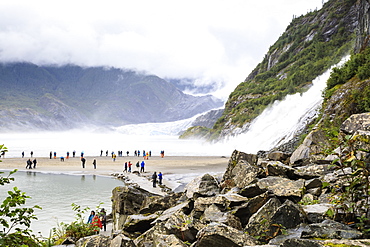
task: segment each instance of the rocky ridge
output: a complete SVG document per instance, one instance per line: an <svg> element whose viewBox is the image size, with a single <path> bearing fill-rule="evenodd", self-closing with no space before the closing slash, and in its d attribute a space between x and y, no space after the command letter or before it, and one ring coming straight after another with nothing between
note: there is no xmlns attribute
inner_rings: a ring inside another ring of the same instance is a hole
<svg viewBox="0 0 370 247"><path fill-rule="evenodd" d="M339 157L348 155L343 147L333 155L328 155L323 159L312 158L310 150L303 152L297 151L290 153L275 151L253 154L248 154L235 150L230 159L227 168L221 180L207 174L195 179L187 185L184 192L162 196L151 193L132 185L113 189L112 206L113 230L111 236L92 236L80 239L74 245L79 246L147 246L252 246L279 246L283 247L324 246L369 246L370 239L364 239L365 235L352 224L344 224L343 215L339 214L335 221L326 213L334 205L330 203L331 189L342 186L344 173L331 165ZM370 113L353 115L344 122L341 129L343 134L353 134L352 137L366 162L369 162L370 152ZM315 142L309 141L314 134L307 136L303 145L309 148L314 148ZM353 171L345 170L349 174Z"/></svg>

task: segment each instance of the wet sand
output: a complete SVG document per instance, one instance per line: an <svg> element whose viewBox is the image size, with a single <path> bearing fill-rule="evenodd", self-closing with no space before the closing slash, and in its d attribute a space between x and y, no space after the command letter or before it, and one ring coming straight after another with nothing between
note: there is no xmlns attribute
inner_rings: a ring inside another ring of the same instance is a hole
<svg viewBox="0 0 370 247"><path fill-rule="evenodd" d="M145 172L139 175L130 173L123 173L124 165L125 162L131 161L132 165L132 171L139 171L136 166L137 161L143 161L143 157L128 156L118 157L115 162L110 156L96 156L96 157L85 157L86 161L85 168L82 168L80 157L71 157L63 162L60 158L36 157L37 163L36 169L26 169L26 161L30 158L32 162L33 158L28 157L20 158L1 158L0 170L10 170L17 169L20 171L33 171L49 173L57 173L79 175L97 175L110 176L113 174L123 174L129 178L131 182L139 184L143 188L154 193L163 194L159 188L153 188L151 183L148 179L154 171L163 173L163 180L164 184L173 189L184 183L188 182L195 177L207 173L222 175L225 171L230 157L198 156L166 156L163 158L156 156L151 157L147 160L144 160L145 164ZM97 163L95 170L92 163L95 158Z"/></svg>

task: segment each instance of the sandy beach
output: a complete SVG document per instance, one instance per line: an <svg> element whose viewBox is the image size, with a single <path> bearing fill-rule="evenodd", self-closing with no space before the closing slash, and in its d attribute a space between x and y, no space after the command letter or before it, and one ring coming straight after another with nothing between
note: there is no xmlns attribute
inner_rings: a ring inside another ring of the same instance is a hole
<svg viewBox="0 0 370 247"><path fill-rule="evenodd" d="M163 194L159 188L153 188L151 182L147 179L155 172L162 172L164 184L170 188L175 189L184 184L189 182L194 178L200 175L207 173L220 176L225 172L228 163L229 157L201 156L166 156L163 158L156 156L151 157L147 160L144 160L145 164L145 172L139 175L129 173L123 173L124 163L129 161L133 164L132 171L139 171L135 165L137 161L143 161L143 157L128 156L118 157L115 162L110 156L95 156L91 157L85 157L86 161L85 168L82 168L80 157L71 158L61 161L60 158L38 157L31 158L31 160L36 158L37 162L36 169L26 169L26 162L31 157L17 158L1 158L0 170L10 170L17 169L20 171L32 171L48 173L56 173L78 175L95 175L110 176L117 173L122 174L129 178L130 182L136 183L146 190L159 194ZM97 164L95 170L92 163L95 157Z"/></svg>

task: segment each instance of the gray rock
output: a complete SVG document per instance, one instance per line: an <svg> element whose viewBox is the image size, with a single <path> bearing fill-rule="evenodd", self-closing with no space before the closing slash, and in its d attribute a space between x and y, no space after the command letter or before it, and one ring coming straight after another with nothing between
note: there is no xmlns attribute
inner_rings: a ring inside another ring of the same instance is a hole
<svg viewBox="0 0 370 247"><path fill-rule="evenodd" d="M151 223L159 216L156 214L151 214L149 215L128 215L124 224L123 229L125 231L130 233L134 233L138 232L143 233L148 230L152 227Z"/></svg>
<svg viewBox="0 0 370 247"><path fill-rule="evenodd" d="M252 198L261 194L262 194L268 190L266 189L261 189L257 184L253 184L244 188L239 191L239 194L245 197Z"/></svg>
<svg viewBox="0 0 370 247"><path fill-rule="evenodd" d="M368 112L369 113L354 114L352 115L343 122L341 126L341 131L342 131L348 134L353 134L359 130L366 131L370 131L370 113Z"/></svg>
<svg viewBox="0 0 370 247"><path fill-rule="evenodd" d="M217 223L212 223L198 232L197 236L197 240L196 247L223 247L227 246L234 247L239 247L247 245L254 246L259 244L259 241L249 235L230 227L223 224Z"/></svg>
<svg viewBox="0 0 370 247"><path fill-rule="evenodd" d="M232 212L235 216L239 218L241 222L243 227L247 224L251 216L255 213L268 201L269 197L267 192L264 192L266 193L256 196L240 206L236 207L235 208Z"/></svg>
<svg viewBox="0 0 370 247"><path fill-rule="evenodd" d="M362 233L346 225L330 220L326 220L321 223L316 223L308 225L309 229L307 231L303 231L302 234L301 238L322 238L329 239L327 238L338 239L358 239L362 237Z"/></svg>
<svg viewBox="0 0 370 247"><path fill-rule="evenodd" d="M215 205L213 204L207 208L204 212L203 216L201 217L201 221L205 224L210 224L208 223L215 222L222 223L229 226L239 230L242 230L242 226L240 221L239 218L228 212L223 212Z"/></svg>
<svg viewBox="0 0 370 247"><path fill-rule="evenodd" d="M294 174L296 173L295 169L282 163L279 161L268 161L266 165L266 172L267 176L280 176L290 178L295 178Z"/></svg>
<svg viewBox="0 0 370 247"><path fill-rule="evenodd" d="M325 203L321 203L319 204L307 205L303 205L302 208L306 214L307 216L308 223L319 223L325 220L327 210L332 206L329 204Z"/></svg>
<svg viewBox="0 0 370 247"><path fill-rule="evenodd" d="M188 245L187 245L179 239L176 235L172 234L169 235L157 234L154 239L153 246L158 247L188 247Z"/></svg>
<svg viewBox="0 0 370 247"><path fill-rule="evenodd" d="M124 234L120 234L113 238L113 240L111 242L110 247L135 247L134 241L129 238L123 235Z"/></svg>
<svg viewBox="0 0 370 247"><path fill-rule="evenodd" d="M113 226L113 231L120 230L122 229L128 215L138 214L142 208L144 206L148 204L148 200L149 201L162 196L151 193L145 190L138 187L132 186L126 186L122 187L116 187L112 192L112 202L113 202L112 206Z"/></svg>
<svg viewBox="0 0 370 247"><path fill-rule="evenodd" d="M261 179L257 182L257 185L262 189L267 189L275 195L279 197L283 197L290 198L295 201L299 201L302 196L302 192L304 187L304 180L300 179L301 180L292 180L284 178L272 176L269 177Z"/></svg>
<svg viewBox="0 0 370 247"><path fill-rule="evenodd" d="M76 243L76 247L97 247L110 246L111 242L111 240L109 236L97 235L92 235L94 236L90 236L79 239Z"/></svg>
<svg viewBox="0 0 370 247"><path fill-rule="evenodd" d="M195 197L206 197L213 196L219 194L220 190L220 187L218 181L212 176L208 174L196 178L186 185L185 189L185 193L186 195L189 199Z"/></svg>
<svg viewBox="0 0 370 247"><path fill-rule="evenodd" d="M256 164L258 159L257 155L243 153L235 150L230 158L228 166L225 172L221 183L223 188L230 188L234 187L243 188L247 186L253 182L258 174L264 172L260 168L256 166Z"/></svg>
<svg viewBox="0 0 370 247"><path fill-rule="evenodd" d="M283 151L273 151L268 154L268 159L274 161L284 161L288 159L290 155L290 154L282 152Z"/></svg>
<svg viewBox="0 0 370 247"><path fill-rule="evenodd" d="M259 236L263 233L269 236L272 236L272 232L270 230L271 222L271 218L272 218L274 214L281 205L280 201L276 198L271 198L268 202L261 207L256 213L251 216L247 225L244 230L253 236Z"/></svg>

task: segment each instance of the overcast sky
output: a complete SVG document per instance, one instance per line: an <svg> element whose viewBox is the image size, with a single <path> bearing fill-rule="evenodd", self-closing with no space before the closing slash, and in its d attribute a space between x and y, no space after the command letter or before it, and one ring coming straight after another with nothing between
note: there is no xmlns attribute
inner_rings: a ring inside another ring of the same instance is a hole
<svg viewBox="0 0 370 247"><path fill-rule="evenodd" d="M24 61L40 64L63 64L70 63L85 66L94 66L99 65L140 70L163 77L181 78L185 77L196 79L198 85L214 83L223 89L215 95L226 97L251 71L262 59L270 47L284 31L294 15L299 16L322 6L322 0L185 0L113 0L97 1L65 0L61 1L39 0L0 0L0 62Z"/></svg>

